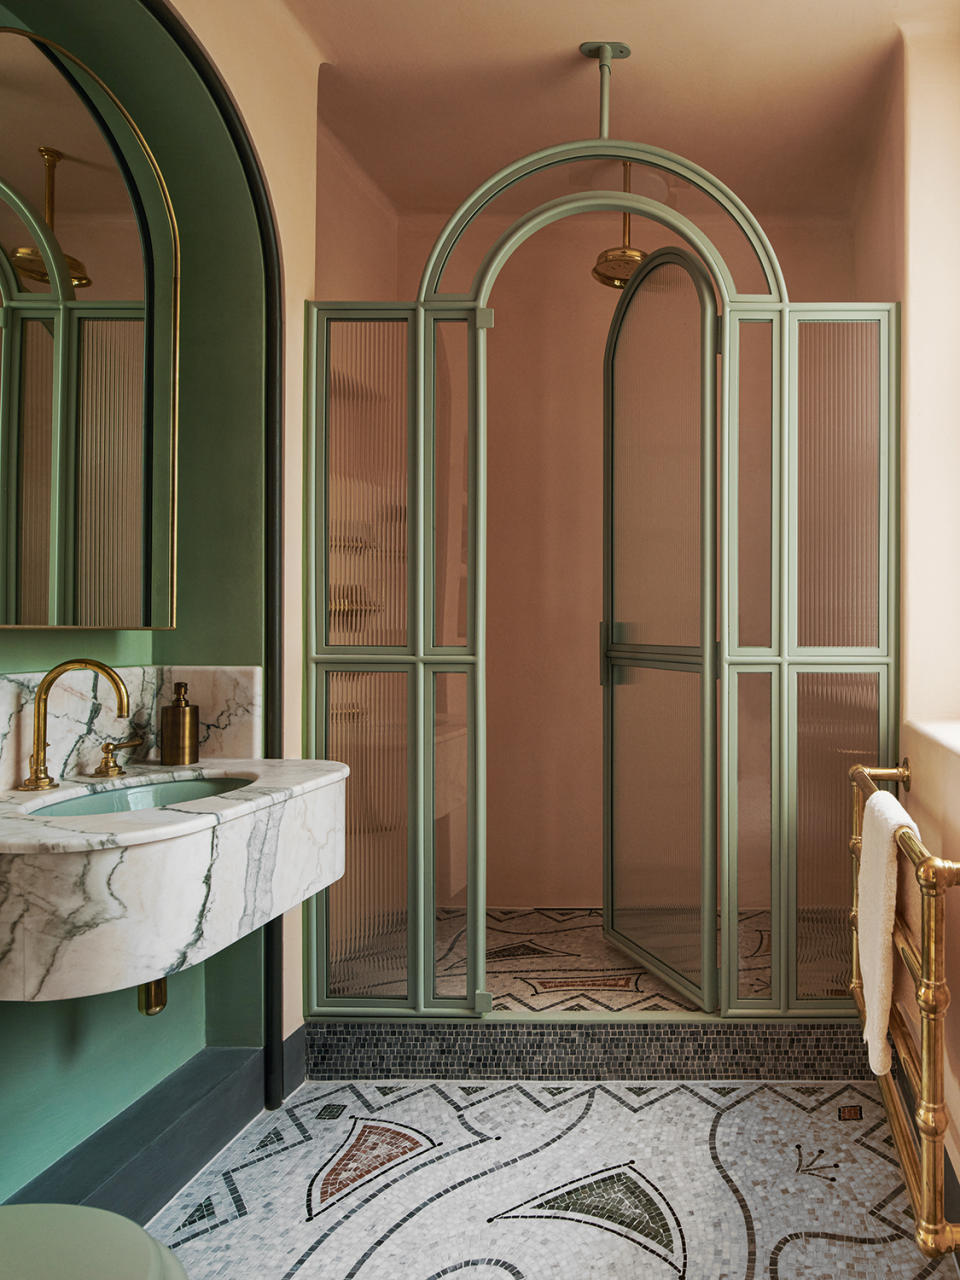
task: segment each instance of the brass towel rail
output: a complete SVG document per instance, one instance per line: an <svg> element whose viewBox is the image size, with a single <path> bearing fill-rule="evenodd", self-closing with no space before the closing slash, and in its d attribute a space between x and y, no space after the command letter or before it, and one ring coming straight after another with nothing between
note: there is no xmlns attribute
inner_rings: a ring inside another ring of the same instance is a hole
<svg viewBox="0 0 960 1280"><path fill-rule="evenodd" d="M915 1103L916 1136L900 1091L889 1073L878 1080L914 1212L916 1242L925 1256L934 1257L960 1248L960 1223L947 1222L944 1211L944 1137L948 1120L944 1102L944 1019L950 999L944 968L944 897L946 890L960 882L960 864L935 858L906 826L895 830L896 846L914 868L921 895L921 938L918 946L899 912L894 927L894 947L914 982L921 1027L920 1052L902 1014L894 1003L890 1012L890 1033ZM865 800L884 782L898 782L909 791L910 777L909 761L890 769L855 765L848 771L852 790L852 833L849 846L853 861L853 907L850 917L853 941L851 991L863 1022L865 1014L858 945L858 874Z"/></svg>

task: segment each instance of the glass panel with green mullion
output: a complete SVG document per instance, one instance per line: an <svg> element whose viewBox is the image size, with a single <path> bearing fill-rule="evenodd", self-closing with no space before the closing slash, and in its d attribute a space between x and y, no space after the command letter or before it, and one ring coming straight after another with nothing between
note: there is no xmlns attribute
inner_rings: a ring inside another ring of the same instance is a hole
<svg viewBox="0 0 960 1280"><path fill-rule="evenodd" d="M332 646L369 647L404 647L408 636L408 578L409 322L405 319L329 319L326 326L326 385L323 389L327 582L324 608L326 642Z"/></svg>
<svg viewBox="0 0 960 1280"><path fill-rule="evenodd" d="M468 985L472 861L470 854L474 833L471 829L472 755L470 740L471 724L471 674L465 671L434 671L427 676L433 680L433 869L435 926L434 931L434 998L467 999L471 994Z"/></svg>
<svg viewBox="0 0 960 1280"><path fill-rule="evenodd" d="M410 792L409 675L406 670L377 671L356 669L325 672L326 756L350 766L346 800L346 867L344 876L327 890L327 997L364 997L390 1001L408 997L408 912Z"/></svg>

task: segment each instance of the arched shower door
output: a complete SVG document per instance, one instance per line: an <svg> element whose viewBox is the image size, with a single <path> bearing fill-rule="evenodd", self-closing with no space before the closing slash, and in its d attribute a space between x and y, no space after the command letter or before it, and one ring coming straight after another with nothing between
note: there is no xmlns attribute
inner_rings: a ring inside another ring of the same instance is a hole
<svg viewBox="0 0 960 1280"><path fill-rule="evenodd" d="M346 875L310 907L309 1004L313 1014L474 1017L492 1010L485 974L486 366L492 288L505 262L527 239L561 218L617 209L652 219L693 251L661 250L646 260L620 299L608 349L606 620L601 652L606 708L606 935L701 1006L731 1017L853 1015L847 991L850 883L846 772L852 762L896 759L898 307L888 303L792 303L763 230L732 192L689 161L641 144L600 140L536 152L490 178L453 216L429 256L416 300L405 303L339 302L309 306L305 750L349 762ZM591 189L545 201L511 222L464 277L455 260L480 212L527 180L555 166L599 158L650 166L704 191L731 223L709 222L717 244L680 212L647 196Z"/></svg>
<svg viewBox="0 0 960 1280"><path fill-rule="evenodd" d="M716 403L717 313L712 285L699 262L684 251L666 249L650 255L632 277L617 308L609 331L604 368L605 460L604 621L601 625L601 676L604 683L604 927L607 938L710 1012L717 1004L716 743Z"/></svg>

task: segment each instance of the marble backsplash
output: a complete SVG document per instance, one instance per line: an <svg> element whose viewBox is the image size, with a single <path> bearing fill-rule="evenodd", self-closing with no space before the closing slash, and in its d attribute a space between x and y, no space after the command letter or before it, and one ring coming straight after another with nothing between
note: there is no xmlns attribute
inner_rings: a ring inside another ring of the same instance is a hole
<svg viewBox="0 0 960 1280"><path fill-rule="evenodd" d="M98 673L83 669L66 673L53 685L48 702L48 767L52 777L90 774L100 762L102 743L143 737L142 745L120 754L120 759L141 762L159 759L158 737L161 707L172 702L174 682L187 681L189 702L199 705L199 758L262 758L262 669L258 667L211 667L151 666L116 668L129 691L130 715L124 720L117 717L114 690ZM27 775L32 744L34 699L36 689L45 672L0 674L0 790L12 789Z"/></svg>

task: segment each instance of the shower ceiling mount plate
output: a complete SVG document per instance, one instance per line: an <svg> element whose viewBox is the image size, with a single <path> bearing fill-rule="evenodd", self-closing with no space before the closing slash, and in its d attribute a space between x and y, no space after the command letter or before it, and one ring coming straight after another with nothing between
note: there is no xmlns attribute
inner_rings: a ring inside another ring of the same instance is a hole
<svg viewBox="0 0 960 1280"><path fill-rule="evenodd" d="M630 47L620 42L599 42L594 41L581 43L579 50L583 56L598 59L605 44L611 51L610 55L613 60L627 58L632 55Z"/></svg>

